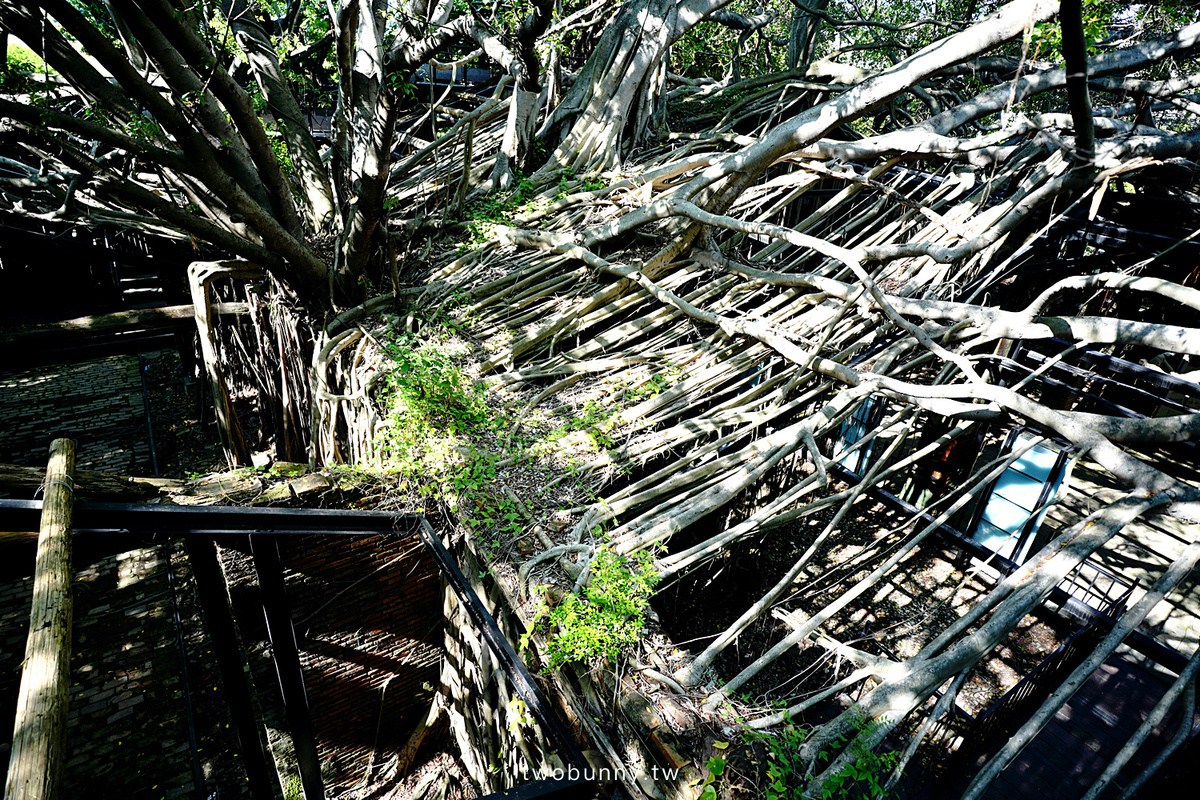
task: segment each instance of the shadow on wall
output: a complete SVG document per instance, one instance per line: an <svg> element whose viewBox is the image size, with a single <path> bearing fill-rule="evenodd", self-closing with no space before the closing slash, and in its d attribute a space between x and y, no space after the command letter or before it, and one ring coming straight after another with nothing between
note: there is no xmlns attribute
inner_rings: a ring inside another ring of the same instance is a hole
<svg viewBox="0 0 1200 800"><path fill-rule="evenodd" d="M315 534L283 537L280 544L290 607L302 661L312 723L328 790L335 791L362 778L369 766L382 764L402 748L411 732L425 716L438 683L443 647L442 579L436 563L418 538L400 536ZM252 562L243 555L227 548L222 554L237 621L249 653L257 692L278 697L278 685L271 660Z"/></svg>

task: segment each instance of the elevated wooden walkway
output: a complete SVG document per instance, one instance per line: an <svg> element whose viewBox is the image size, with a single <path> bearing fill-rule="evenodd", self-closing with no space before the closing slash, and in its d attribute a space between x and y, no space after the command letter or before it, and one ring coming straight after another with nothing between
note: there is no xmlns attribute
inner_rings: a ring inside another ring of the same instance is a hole
<svg viewBox="0 0 1200 800"><path fill-rule="evenodd" d="M1082 797L1148 715L1167 687L1162 679L1133 660L1115 655L1097 669L1046 727L991 784L984 796L988 800L1050 800L1075 800ZM1165 745L1179 724L1179 714L1176 710L1151 734L1105 795L1116 797L1127 782L1133 779Z"/></svg>

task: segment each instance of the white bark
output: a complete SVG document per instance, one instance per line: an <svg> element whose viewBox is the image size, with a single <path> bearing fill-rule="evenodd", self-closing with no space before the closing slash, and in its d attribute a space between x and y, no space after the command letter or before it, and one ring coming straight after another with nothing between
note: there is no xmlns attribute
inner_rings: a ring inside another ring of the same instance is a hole
<svg viewBox="0 0 1200 800"><path fill-rule="evenodd" d="M1200 560L1200 538L1189 545L1155 584L1129 611L1122 615L1118 623L1099 645L1001 749L977 774L963 796L963 800L977 800L991 782L1040 731L1075 692L1115 650L1129 633L1141 623L1159 602L1163 600Z"/></svg>
<svg viewBox="0 0 1200 800"><path fill-rule="evenodd" d="M1184 669L1155 705L1151 712L1121 749L1113 758L1081 800L1096 800L1104 791L1154 731L1164 720L1182 694L1186 699L1178 706L1179 718L1178 731L1190 731L1194 717L1196 675L1200 665L1200 648L1192 655Z"/></svg>

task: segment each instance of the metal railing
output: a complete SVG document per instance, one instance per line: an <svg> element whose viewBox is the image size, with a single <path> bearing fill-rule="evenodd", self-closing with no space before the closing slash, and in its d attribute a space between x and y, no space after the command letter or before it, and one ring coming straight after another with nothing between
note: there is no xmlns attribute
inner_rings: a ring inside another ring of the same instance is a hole
<svg viewBox="0 0 1200 800"><path fill-rule="evenodd" d="M180 536L211 551L214 536L235 534L247 536L261 583L271 572L277 585L275 592L262 592L268 616L275 610L280 630L293 639L291 613L283 588L283 573L276 548L278 537L303 534L348 535L376 534L419 538L432 557L482 639L564 765L565 777L545 778L486 797L519 800L594 797L594 773L565 725L559 720L547 698L428 522L421 515L327 509L260 508L207 506L164 506L140 504L77 502L72 527L75 536ZM289 671L299 690L294 699L295 707L285 709L291 722L307 725L310 713L298 657L290 665L279 661L280 643L271 635L285 708L290 703L283 673ZM36 530L41 511L41 500L0 500L0 530L17 531ZM266 777L270 770L265 753L247 754L246 762L258 760L264 763L245 767L263 778L250 788L252 798L273 796ZM305 786L313 785L316 796L324 796L314 747L310 764L297 757ZM242 742L258 742L257 724L249 703L229 708L235 722L249 714ZM227 684L245 683L240 657L217 651L217 659L230 655ZM238 647L230 616L227 630L216 629L229 649ZM209 572L218 582L222 580L213 550ZM294 740L298 734L311 739L311 731L293 731ZM243 687L245 697L250 697L248 685Z"/></svg>

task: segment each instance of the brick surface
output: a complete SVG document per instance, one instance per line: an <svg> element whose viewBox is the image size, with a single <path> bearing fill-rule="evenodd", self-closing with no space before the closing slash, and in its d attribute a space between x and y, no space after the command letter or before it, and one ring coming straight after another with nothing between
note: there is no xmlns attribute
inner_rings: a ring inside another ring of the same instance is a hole
<svg viewBox="0 0 1200 800"><path fill-rule="evenodd" d="M178 543L169 543L91 559L77 557L74 587L74 614L64 796L79 799L195 797L187 708L175 622L172 587L168 580L169 556ZM0 607L8 611L0 621L0 720L14 718L33 581L10 560L0 574ZM7 763L12 725L0 734L0 763ZM201 640L189 648L203 654L209 647ZM239 797L222 785L222 796ZM193 666L194 677L203 677L204 671ZM33 564L29 557L26 569L31 572Z"/></svg>
<svg viewBox="0 0 1200 800"><path fill-rule="evenodd" d="M322 770L332 791L345 789L363 776L374 752L374 764L383 764L399 750L428 708L437 684L442 655L442 580L436 564L416 538L405 536L349 535L302 535L281 538L281 552ZM279 715L275 677L268 657L257 586L249 559L230 549L221 552L241 633L250 651L262 656L250 659L259 699L277 704L264 713Z"/></svg>
<svg viewBox="0 0 1200 800"><path fill-rule="evenodd" d="M0 462L44 467L52 426L54 435L65 435L77 440L77 469L90 469L123 474L150 474L150 454L143 406L141 381L137 355L115 355L100 359L0 373L0 437Z"/></svg>
<svg viewBox="0 0 1200 800"><path fill-rule="evenodd" d="M286 538L282 552L288 571L288 592L301 641L302 659L322 761L337 769L336 783L361 777L373 750L378 749L380 757L398 750L429 706L441 661L441 577L435 563L417 539L400 536L307 536Z"/></svg>
<svg viewBox="0 0 1200 800"><path fill-rule="evenodd" d="M72 647L72 678L67 736L67 764L65 795L75 797L119 796L139 783L138 776L145 775L146 785L190 782L190 763L187 758L169 758L166 753L178 742L187 742L186 715L182 701L166 689L159 677L179 671L179 654L165 651L145 662L133 663L128 639L148 634L173 639L173 629L165 610L169 603L165 573L154 548L104 558L75 573L75 620ZM121 612L135 586L153 586L160 599L140 605L160 611L155 617L161 630L135 632L134 619ZM4 716L10 719L14 709L21 655L6 648L0 656L0 672L4 677ZM30 599L30 578L7 581L0 589L0 603L25 609L20 619L5 624L20 627L23 638ZM136 667L145 670L149 679L136 688L130 686L129 671ZM7 760L8 741L0 745L0 759Z"/></svg>

